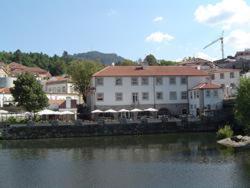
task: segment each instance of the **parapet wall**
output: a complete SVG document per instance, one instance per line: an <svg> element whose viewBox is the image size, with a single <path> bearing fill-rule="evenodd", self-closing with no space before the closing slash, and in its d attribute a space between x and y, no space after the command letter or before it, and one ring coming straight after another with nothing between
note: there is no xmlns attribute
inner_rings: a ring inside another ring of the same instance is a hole
<svg viewBox="0 0 250 188"><path fill-rule="evenodd" d="M36 126L38 125L27 126L29 125L21 126L9 126L3 129L2 134L2 139L12 140L15 139L30 139L53 138L62 138L79 137L102 136L128 135L156 134L168 133L175 132L195 132L216 131L218 127L216 126L211 126L203 124L203 125L199 124L185 125L179 124L175 122L171 122L151 123L139 122L141 123L137 123L121 124L120 123L114 124L91 124L87 125L83 124L71 125L42 125Z"/></svg>

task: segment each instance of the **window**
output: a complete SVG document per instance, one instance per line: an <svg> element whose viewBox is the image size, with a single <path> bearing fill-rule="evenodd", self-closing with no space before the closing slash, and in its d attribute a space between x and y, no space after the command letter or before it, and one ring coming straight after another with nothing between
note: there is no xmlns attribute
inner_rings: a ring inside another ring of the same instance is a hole
<svg viewBox="0 0 250 188"><path fill-rule="evenodd" d="M132 93L132 101L133 103L137 103L138 101L138 93Z"/></svg>
<svg viewBox="0 0 250 188"><path fill-rule="evenodd" d="M62 92L66 92L66 87L64 85L62 88Z"/></svg>
<svg viewBox="0 0 250 188"><path fill-rule="evenodd" d="M142 85L148 85L149 82L148 77L144 77L140 78L142 79Z"/></svg>
<svg viewBox="0 0 250 188"><path fill-rule="evenodd" d="M149 93L147 92L143 92L142 95L142 100L149 100Z"/></svg>
<svg viewBox="0 0 250 188"><path fill-rule="evenodd" d="M97 93L97 101L104 101L104 94L102 93Z"/></svg>
<svg viewBox="0 0 250 188"><path fill-rule="evenodd" d="M181 99L187 99L187 92L186 91L182 91L181 94Z"/></svg>
<svg viewBox="0 0 250 188"><path fill-rule="evenodd" d="M170 94L170 100L177 100L177 93L175 91L171 91Z"/></svg>
<svg viewBox="0 0 250 188"><path fill-rule="evenodd" d="M212 80L216 79L215 78L215 74L212 74L211 77Z"/></svg>
<svg viewBox="0 0 250 188"><path fill-rule="evenodd" d="M163 83L162 77L156 77L156 85L162 85Z"/></svg>
<svg viewBox="0 0 250 188"><path fill-rule="evenodd" d="M190 99L194 98L193 97L193 92L191 90L190 95Z"/></svg>
<svg viewBox="0 0 250 188"><path fill-rule="evenodd" d="M99 85L103 85L103 78L96 78L96 85L101 86Z"/></svg>
<svg viewBox="0 0 250 188"><path fill-rule="evenodd" d="M61 92L61 88L59 87L57 87L57 93L60 93Z"/></svg>
<svg viewBox="0 0 250 188"><path fill-rule="evenodd" d="M196 99L196 91L194 91L194 99Z"/></svg>
<svg viewBox="0 0 250 188"><path fill-rule="evenodd" d="M218 97L218 90L214 90L214 97Z"/></svg>
<svg viewBox="0 0 250 188"><path fill-rule="evenodd" d="M121 93L115 93L116 102L117 101L122 101L123 99L123 94Z"/></svg>
<svg viewBox="0 0 250 188"><path fill-rule="evenodd" d="M236 85L233 83L231 83L230 86L232 89L236 89Z"/></svg>
<svg viewBox="0 0 250 188"><path fill-rule="evenodd" d="M206 90L206 97L210 97L210 90Z"/></svg>
<svg viewBox="0 0 250 188"><path fill-rule="evenodd" d="M158 100L162 100L163 98L163 93L161 92L156 92L156 99Z"/></svg>
<svg viewBox="0 0 250 188"><path fill-rule="evenodd" d="M169 84L172 85L176 84L176 77L170 77L169 80Z"/></svg>
<svg viewBox="0 0 250 188"><path fill-rule="evenodd" d="M234 78L234 72L230 72L230 78Z"/></svg>
<svg viewBox="0 0 250 188"><path fill-rule="evenodd" d="M122 85L122 78L115 78L115 85L120 86L118 85Z"/></svg>
<svg viewBox="0 0 250 188"><path fill-rule="evenodd" d="M224 73L220 73L220 79L224 79Z"/></svg>
<svg viewBox="0 0 250 188"><path fill-rule="evenodd" d="M211 110L211 105L208 104L207 107L208 110Z"/></svg>
<svg viewBox="0 0 250 188"><path fill-rule="evenodd" d="M199 98L199 91L196 92L196 97Z"/></svg>
<svg viewBox="0 0 250 188"><path fill-rule="evenodd" d="M183 85L187 84L187 80L186 77L181 77L181 84Z"/></svg>
<svg viewBox="0 0 250 188"><path fill-rule="evenodd" d="M193 109L193 105L191 103L190 108L191 109Z"/></svg>
<svg viewBox="0 0 250 188"><path fill-rule="evenodd" d="M134 77L135 78L131 78L131 85L138 85L138 78Z"/></svg>

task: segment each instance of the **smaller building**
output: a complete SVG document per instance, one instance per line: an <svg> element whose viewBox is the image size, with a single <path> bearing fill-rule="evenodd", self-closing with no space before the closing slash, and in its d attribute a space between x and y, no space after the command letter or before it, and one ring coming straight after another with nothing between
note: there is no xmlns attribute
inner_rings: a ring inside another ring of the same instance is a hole
<svg viewBox="0 0 250 188"><path fill-rule="evenodd" d="M223 89L224 93L224 98L227 98L235 96L237 92L237 87L239 86L240 76L240 70L238 69L227 69L215 68L217 69L213 69L207 70L207 71L211 78L211 81L215 84L221 85Z"/></svg>
<svg viewBox="0 0 250 188"><path fill-rule="evenodd" d="M14 103L13 100L14 100L12 95L10 91L10 88L0 88L0 105L1 109L4 105L9 105L10 103Z"/></svg>
<svg viewBox="0 0 250 188"><path fill-rule="evenodd" d="M221 86L216 84L210 83L200 83L200 84L194 87L190 90L189 91L189 113L194 116L207 115L213 112L222 108L223 98L223 90Z"/></svg>
<svg viewBox="0 0 250 188"><path fill-rule="evenodd" d="M66 76L55 76L57 77L53 77L46 81L45 81L44 85L44 89L46 93L56 93L73 94L77 94L73 86L73 84L70 78Z"/></svg>

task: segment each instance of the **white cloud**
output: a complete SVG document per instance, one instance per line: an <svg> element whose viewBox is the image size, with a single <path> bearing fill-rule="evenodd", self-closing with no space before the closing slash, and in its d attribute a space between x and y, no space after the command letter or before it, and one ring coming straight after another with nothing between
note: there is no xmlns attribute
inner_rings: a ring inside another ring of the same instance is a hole
<svg viewBox="0 0 250 188"><path fill-rule="evenodd" d="M174 37L166 33L159 32L155 32L153 33L148 36L147 36L145 40L148 42L155 42L160 43L164 41L170 41L174 39Z"/></svg>
<svg viewBox="0 0 250 188"><path fill-rule="evenodd" d="M225 44L227 44L236 50L242 50L246 48L250 48L250 32L246 32L242 30L238 30L240 29L236 30L233 30L229 35L225 37Z"/></svg>
<svg viewBox="0 0 250 188"><path fill-rule="evenodd" d="M212 57L205 53L201 52L197 52L194 56L194 57L203 59L211 61L214 61L216 59Z"/></svg>
<svg viewBox="0 0 250 188"><path fill-rule="evenodd" d="M160 16L156 17L153 19L153 22L159 22L163 21L164 18Z"/></svg>
<svg viewBox="0 0 250 188"><path fill-rule="evenodd" d="M221 26L225 29L229 29L230 28L234 25L238 25L249 24L250 22L250 7L246 2L245 0L223 0L215 4L201 5L197 8L194 14L196 19L199 23L203 23L208 24L212 26Z"/></svg>

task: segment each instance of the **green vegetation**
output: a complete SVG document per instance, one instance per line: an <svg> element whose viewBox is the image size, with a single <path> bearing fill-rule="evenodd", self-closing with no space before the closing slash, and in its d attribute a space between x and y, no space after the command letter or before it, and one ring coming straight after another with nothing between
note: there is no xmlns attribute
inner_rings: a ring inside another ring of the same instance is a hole
<svg viewBox="0 0 250 188"><path fill-rule="evenodd" d="M20 106L24 107L27 111L32 112L36 112L48 106L48 99L46 95L42 89L42 86L36 79L33 75L26 73L22 74L18 76L16 81L14 81L15 87L11 88L11 92L14 98L14 101L18 103L18 106Z"/></svg>
<svg viewBox="0 0 250 188"><path fill-rule="evenodd" d="M244 125L246 132L250 133L250 78L242 78L240 81L239 87L237 93L235 108L235 115L237 119L240 123Z"/></svg>
<svg viewBox="0 0 250 188"><path fill-rule="evenodd" d="M164 66L174 66L178 65L179 62L174 61L160 60L159 65Z"/></svg>
<svg viewBox="0 0 250 188"><path fill-rule="evenodd" d="M229 138L233 136L233 131L229 125L225 125L222 129L221 127L216 134L218 139L220 139Z"/></svg>
<svg viewBox="0 0 250 188"><path fill-rule="evenodd" d="M41 53L26 53L19 51L21 50L16 50L14 53L10 52L0 52L0 62L3 62L8 64L12 62L14 62L25 65L26 66L32 67L37 66L44 69L49 71L52 75L60 75L64 73L66 69L67 65L73 59L68 56L67 52L64 52L62 56L60 57L56 55L55 55L51 57L45 54Z"/></svg>
<svg viewBox="0 0 250 188"><path fill-rule="evenodd" d="M152 66L159 65L157 60L154 55L150 54L146 56L144 60L144 62L148 64L150 66Z"/></svg>
<svg viewBox="0 0 250 188"><path fill-rule="evenodd" d="M102 64L91 61L76 60L72 62L71 63L68 69L68 73L71 77L72 81L74 85L75 90L79 92L82 96L84 101L86 101L88 95L91 91L91 87L90 89L91 83L91 79L92 75L103 68L105 67Z"/></svg>

